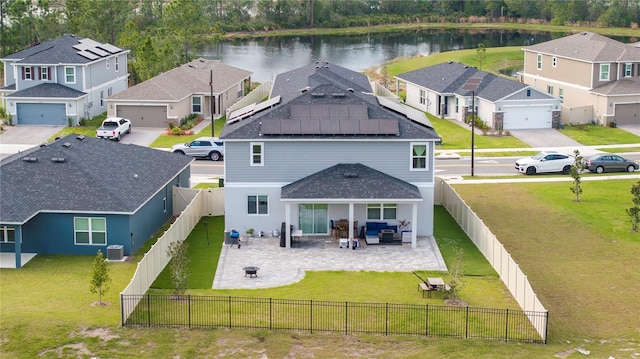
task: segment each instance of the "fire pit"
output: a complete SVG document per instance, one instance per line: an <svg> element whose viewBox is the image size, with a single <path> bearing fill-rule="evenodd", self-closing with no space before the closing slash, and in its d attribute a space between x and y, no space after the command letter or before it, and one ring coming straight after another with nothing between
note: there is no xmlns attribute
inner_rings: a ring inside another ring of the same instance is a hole
<svg viewBox="0 0 640 359"><path fill-rule="evenodd" d="M245 270L245 278L247 275L251 277L250 278L255 276L256 278L257 276L257 272L259 269L259 267L251 266L248 266L243 268L244 272Z"/></svg>

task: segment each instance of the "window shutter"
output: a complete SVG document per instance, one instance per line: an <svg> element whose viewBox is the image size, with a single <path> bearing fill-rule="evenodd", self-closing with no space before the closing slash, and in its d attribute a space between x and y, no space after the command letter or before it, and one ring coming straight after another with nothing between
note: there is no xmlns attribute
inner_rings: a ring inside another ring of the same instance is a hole
<svg viewBox="0 0 640 359"><path fill-rule="evenodd" d="M35 70L35 67L31 67L31 76L34 81L35 77L35 72L36 74Z"/></svg>
<svg viewBox="0 0 640 359"><path fill-rule="evenodd" d="M41 80L42 78L42 71L41 67L38 67L38 80Z"/></svg>
<svg viewBox="0 0 640 359"><path fill-rule="evenodd" d="M22 80L25 80L25 68L23 67L21 67L22 73Z"/></svg>
<svg viewBox="0 0 640 359"><path fill-rule="evenodd" d="M48 75L47 77L50 82L51 80L51 67L47 67L47 71Z"/></svg>

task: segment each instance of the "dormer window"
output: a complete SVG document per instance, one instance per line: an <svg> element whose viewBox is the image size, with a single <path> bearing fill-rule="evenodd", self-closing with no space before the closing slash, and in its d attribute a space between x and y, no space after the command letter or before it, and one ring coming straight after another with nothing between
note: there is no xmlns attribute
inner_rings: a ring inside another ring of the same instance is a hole
<svg viewBox="0 0 640 359"><path fill-rule="evenodd" d="M610 65L608 64L601 64L600 67L600 75L599 77L600 81L608 81L609 79Z"/></svg>

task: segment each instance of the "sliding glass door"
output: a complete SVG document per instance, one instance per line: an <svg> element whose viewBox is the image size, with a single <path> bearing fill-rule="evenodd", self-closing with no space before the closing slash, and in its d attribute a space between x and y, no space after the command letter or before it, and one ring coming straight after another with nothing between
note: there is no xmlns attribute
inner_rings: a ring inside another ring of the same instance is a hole
<svg viewBox="0 0 640 359"><path fill-rule="evenodd" d="M299 225L304 234L328 234L328 204L299 204Z"/></svg>

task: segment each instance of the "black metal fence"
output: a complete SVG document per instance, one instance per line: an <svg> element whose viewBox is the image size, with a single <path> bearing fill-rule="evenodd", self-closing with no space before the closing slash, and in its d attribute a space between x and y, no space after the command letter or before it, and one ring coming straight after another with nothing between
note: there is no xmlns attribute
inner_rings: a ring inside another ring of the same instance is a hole
<svg viewBox="0 0 640 359"><path fill-rule="evenodd" d="M469 338L540 343L546 343L546 338L539 335L535 327L547 329L549 313L503 309L384 303L348 302L217 296L201 296L187 295L179 297L163 294L147 294L143 295L121 295L122 326L210 328L236 328L322 332L332 332L348 334L365 333L369 334ZM125 318L125 312L131 314Z"/></svg>

